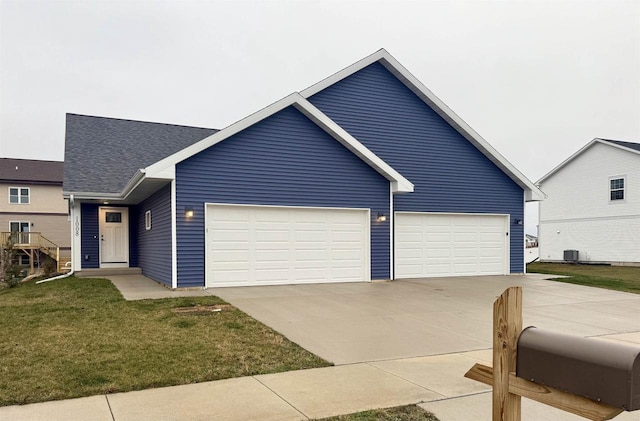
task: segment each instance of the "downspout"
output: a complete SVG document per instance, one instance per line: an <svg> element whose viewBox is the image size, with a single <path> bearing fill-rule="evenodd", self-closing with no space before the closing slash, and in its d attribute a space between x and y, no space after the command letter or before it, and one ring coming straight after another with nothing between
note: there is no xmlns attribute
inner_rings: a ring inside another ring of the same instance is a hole
<svg viewBox="0 0 640 421"><path fill-rule="evenodd" d="M65 274L37 281L36 280L36 284L39 284L47 282L66 278L72 276L74 273L75 269L73 265L73 221L70 226L71 234L71 248L72 246L71 253L72 258L71 261L72 265L71 266L71 271ZM70 208L70 213L73 214L74 204L74 197L72 193L69 198ZM71 215L71 222L73 219L73 215Z"/></svg>

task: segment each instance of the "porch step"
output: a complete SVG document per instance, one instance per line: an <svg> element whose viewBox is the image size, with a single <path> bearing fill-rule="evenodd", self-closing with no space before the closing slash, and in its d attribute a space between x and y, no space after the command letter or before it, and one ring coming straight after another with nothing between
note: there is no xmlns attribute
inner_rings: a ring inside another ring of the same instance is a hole
<svg viewBox="0 0 640 421"><path fill-rule="evenodd" d="M133 267L134 268L108 268L88 269L84 269L74 273L78 277L100 277L104 276L127 275L134 275L142 273L142 269Z"/></svg>

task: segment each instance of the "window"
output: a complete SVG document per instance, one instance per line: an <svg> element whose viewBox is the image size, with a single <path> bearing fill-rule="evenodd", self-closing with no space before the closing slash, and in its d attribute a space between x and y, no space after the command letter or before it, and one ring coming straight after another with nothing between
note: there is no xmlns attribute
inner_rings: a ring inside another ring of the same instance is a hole
<svg viewBox="0 0 640 421"><path fill-rule="evenodd" d="M30 204L30 189L23 187L9 187L9 204Z"/></svg>
<svg viewBox="0 0 640 421"><path fill-rule="evenodd" d="M105 222L108 223L121 223L122 221L122 216L121 212L105 212Z"/></svg>
<svg viewBox="0 0 640 421"><path fill-rule="evenodd" d="M145 228L146 230L150 230L151 228L151 211L149 210L145 212Z"/></svg>
<svg viewBox="0 0 640 421"><path fill-rule="evenodd" d="M15 244L30 244L30 237L29 233L30 229L30 222L26 221L9 221L11 236L11 241Z"/></svg>
<svg viewBox="0 0 640 421"><path fill-rule="evenodd" d="M615 178L610 178L610 201L621 201L625 199L625 177L619 177Z"/></svg>

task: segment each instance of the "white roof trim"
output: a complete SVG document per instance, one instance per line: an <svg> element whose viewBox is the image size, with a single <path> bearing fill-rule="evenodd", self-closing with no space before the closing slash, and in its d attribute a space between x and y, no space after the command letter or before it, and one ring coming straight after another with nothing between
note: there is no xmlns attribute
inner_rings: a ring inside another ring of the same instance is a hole
<svg viewBox="0 0 640 421"><path fill-rule="evenodd" d="M176 164L230 137L289 106L293 106L307 117L391 182L395 192L413 192L413 184L401 175L329 118L298 93L293 93L261 110L176 153L153 164L144 170L147 178L164 178L170 174L175 177L174 169Z"/></svg>
<svg viewBox="0 0 640 421"><path fill-rule="evenodd" d="M541 178L536 182L536 185L540 185L544 181L553 175L566 165L584 152L595 144L599 143L613 147L636 154L640 154L640 151L623 146L609 141L605 139L595 138L580 149L562 162Z"/></svg>
<svg viewBox="0 0 640 421"><path fill-rule="evenodd" d="M392 187L393 192L413 192L415 186L356 139L340 126L301 96L299 98L294 105L296 109L302 113L308 118L366 163L394 184Z"/></svg>
<svg viewBox="0 0 640 421"><path fill-rule="evenodd" d="M63 191L63 197L68 198L72 195L74 195L76 199L84 199L101 200L105 199L118 200L125 200L129 195L145 178L145 171L141 169L137 171L120 193L108 193L86 192L71 192Z"/></svg>
<svg viewBox="0 0 640 421"><path fill-rule="evenodd" d="M515 182L525 190L526 201L544 200L545 195L504 157L447 106L392 56L386 50L382 49L302 91L301 95L307 98L351 75L375 62L379 62L444 119L489 159L507 174Z"/></svg>

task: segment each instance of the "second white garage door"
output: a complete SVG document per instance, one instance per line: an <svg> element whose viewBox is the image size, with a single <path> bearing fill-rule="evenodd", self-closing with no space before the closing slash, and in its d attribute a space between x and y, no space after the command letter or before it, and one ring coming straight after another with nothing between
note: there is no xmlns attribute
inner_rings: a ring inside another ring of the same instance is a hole
<svg viewBox="0 0 640 421"><path fill-rule="evenodd" d="M498 275L509 273L508 236L508 215L456 214L404 213L398 212L395 219L395 275L396 279L426 277L449 276Z"/></svg>
<svg viewBox="0 0 640 421"><path fill-rule="evenodd" d="M309 208L229 205L216 205L208 204L207 211L205 242L206 246L206 283L207 287L366 281L370 279L369 260L369 211L357 209Z"/></svg>

